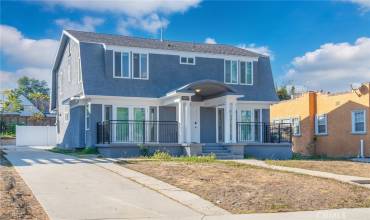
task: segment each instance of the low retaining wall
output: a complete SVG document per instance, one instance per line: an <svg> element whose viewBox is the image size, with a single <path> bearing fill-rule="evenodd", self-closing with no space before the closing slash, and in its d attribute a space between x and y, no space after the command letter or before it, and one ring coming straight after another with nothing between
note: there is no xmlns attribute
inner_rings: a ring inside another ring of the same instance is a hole
<svg viewBox="0 0 370 220"><path fill-rule="evenodd" d="M292 148L290 143L258 143L254 144L249 144L245 145L244 150L245 155L248 157L252 157L258 159L269 159L284 160L291 159L292 157Z"/></svg>

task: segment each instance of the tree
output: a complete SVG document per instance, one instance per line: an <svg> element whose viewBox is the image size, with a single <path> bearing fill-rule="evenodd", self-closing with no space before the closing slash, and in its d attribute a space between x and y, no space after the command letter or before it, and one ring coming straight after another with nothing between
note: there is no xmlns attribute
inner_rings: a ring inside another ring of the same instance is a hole
<svg viewBox="0 0 370 220"><path fill-rule="evenodd" d="M295 95L296 91L294 84L293 86L292 84L290 91L290 95L293 96Z"/></svg>
<svg viewBox="0 0 370 220"><path fill-rule="evenodd" d="M47 109L49 101L49 97L48 95L37 92L36 93L32 93L29 95L29 99L32 100L33 104L42 112L45 112Z"/></svg>
<svg viewBox="0 0 370 220"><path fill-rule="evenodd" d="M29 95L33 93L39 93L47 95L49 94L49 89L47 85L47 82L43 80L39 80L32 78L26 77L28 76L24 76L20 78L19 78L17 82L18 84L18 88L17 90L22 94L29 98Z"/></svg>
<svg viewBox="0 0 370 220"><path fill-rule="evenodd" d="M39 80L25 76L22 77L17 80L18 84L17 93L22 94L30 100L39 110L43 112L47 111L49 102L49 89L47 85L47 82L43 80Z"/></svg>
<svg viewBox="0 0 370 220"><path fill-rule="evenodd" d="M5 91L5 95L7 98L6 102L5 100L4 102L2 106L3 106L2 112L19 112L23 110L23 107L20 99L19 98L20 94L15 90L14 89L12 90Z"/></svg>
<svg viewBox="0 0 370 220"><path fill-rule="evenodd" d="M286 86L283 86L277 89L277 94L279 98L281 101L284 100L289 100L291 98L287 91Z"/></svg>

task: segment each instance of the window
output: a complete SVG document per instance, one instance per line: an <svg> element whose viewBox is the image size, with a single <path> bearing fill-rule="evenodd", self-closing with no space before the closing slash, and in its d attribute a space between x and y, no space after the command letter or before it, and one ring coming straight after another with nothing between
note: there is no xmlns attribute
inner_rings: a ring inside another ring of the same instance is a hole
<svg viewBox="0 0 370 220"><path fill-rule="evenodd" d="M89 130L90 128L90 118L91 110L91 106L92 105L88 104L86 105L85 106L85 130Z"/></svg>
<svg viewBox="0 0 370 220"><path fill-rule="evenodd" d="M352 133L365 133L366 131L366 119L365 121L366 115L366 111L364 110L355 110L357 111L352 111Z"/></svg>
<svg viewBox="0 0 370 220"><path fill-rule="evenodd" d="M316 121L315 126L316 134L319 135L323 135L327 134L327 115L325 114L317 116L316 117Z"/></svg>
<svg viewBox="0 0 370 220"><path fill-rule="evenodd" d="M63 72L60 72L58 79L59 83L58 81L58 85L59 95L62 95L62 90L63 76Z"/></svg>
<svg viewBox="0 0 370 220"><path fill-rule="evenodd" d="M132 62L133 70L133 78L136 79L148 79L148 54L145 54L133 53L133 58Z"/></svg>
<svg viewBox="0 0 370 220"><path fill-rule="evenodd" d="M68 77L68 82L71 82L71 62L69 57L68 62L68 71L67 69L68 73L67 75Z"/></svg>
<svg viewBox="0 0 370 220"><path fill-rule="evenodd" d="M238 83L238 62L233 60L225 60L225 83L236 84Z"/></svg>
<svg viewBox="0 0 370 220"><path fill-rule="evenodd" d="M69 113L66 109L66 111L64 115L64 119L67 123L69 120Z"/></svg>
<svg viewBox="0 0 370 220"><path fill-rule="evenodd" d="M130 68L129 63L130 65L129 59L130 61L130 54L127 52L114 52L114 77L117 78L129 78L130 76L130 71L129 73Z"/></svg>
<svg viewBox="0 0 370 220"><path fill-rule="evenodd" d="M81 60L79 56L78 61L79 68L78 71L78 83L81 83L82 81L82 73L81 64Z"/></svg>
<svg viewBox="0 0 370 220"><path fill-rule="evenodd" d="M248 85L252 85L253 84L252 67L252 62L247 62L241 61L239 62L240 78L240 84Z"/></svg>
<svg viewBox="0 0 370 220"><path fill-rule="evenodd" d="M182 57L181 55L180 60L180 64L182 64L195 65L195 58L193 57Z"/></svg>
<svg viewBox="0 0 370 220"><path fill-rule="evenodd" d="M292 123L293 135L297 136L301 135L300 124L300 118L292 118L291 122L292 120Z"/></svg>

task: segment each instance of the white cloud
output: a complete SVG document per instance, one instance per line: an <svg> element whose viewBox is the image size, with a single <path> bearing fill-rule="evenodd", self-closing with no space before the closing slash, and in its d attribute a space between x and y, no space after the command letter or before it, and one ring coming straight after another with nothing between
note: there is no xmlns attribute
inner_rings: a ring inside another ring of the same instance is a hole
<svg viewBox="0 0 370 220"><path fill-rule="evenodd" d="M58 45L58 41L50 39L44 39L36 40L24 37L20 31L13 27L5 25L0 25L0 50L11 63L26 66L33 66L38 67L47 68L51 66L53 62Z"/></svg>
<svg viewBox="0 0 370 220"><path fill-rule="evenodd" d="M204 42L207 44L216 44L216 40L213 38L207 37Z"/></svg>
<svg viewBox="0 0 370 220"><path fill-rule="evenodd" d="M328 43L320 46L320 48L313 51L305 53L303 56L294 58L289 69L283 78L287 81L291 82L294 84L301 84L306 86L310 89L319 90L323 89L327 91L337 91L348 90L351 83L370 82L370 38L364 37L362 38L358 38L354 44L347 43L349 42L333 44L335 43Z"/></svg>
<svg viewBox="0 0 370 220"><path fill-rule="evenodd" d="M55 0L51 1L47 0L44 0L45 3L52 6L58 5L62 6L66 8L75 9L86 10L96 12L111 12L119 14L123 14L128 15L134 17L140 17L149 15L155 13L160 13L169 14L179 12L184 12L192 7L197 7L201 0L177 0L179 1L171 0L139 0L135 1L131 0L96 0L92 1L88 0Z"/></svg>
<svg viewBox="0 0 370 220"><path fill-rule="evenodd" d="M174 13L183 13L193 7L197 7L201 0L140 0L136 1L130 0L104 0L99 1L79 0L57 0L49 1L44 0L44 3L50 6L61 6L70 9L74 9L102 13L106 12L121 16L118 20L117 31L122 34L129 35L132 30L139 30L148 32L152 34L157 33L160 28L165 28L168 26L169 22L166 17ZM84 22L82 24L74 22L68 19L58 20L59 25L72 27L74 29L94 31L96 25L89 25Z"/></svg>
<svg viewBox="0 0 370 220"><path fill-rule="evenodd" d="M51 86L51 69L45 68L26 67L13 72L4 71L0 70L0 77L1 81L0 84L0 90L12 89L17 87L17 81L20 77L25 76L41 80L45 80L50 88Z"/></svg>
<svg viewBox="0 0 370 220"><path fill-rule="evenodd" d="M268 46L255 46L257 45L253 43L251 44L241 44L237 45L237 47L248 50L261 54L268 56L269 56L272 61L274 59L274 55L272 51L270 50Z"/></svg>
<svg viewBox="0 0 370 220"><path fill-rule="evenodd" d="M58 25L65 29L71 29L85 31L95 31L95 28L98 26L103 24L105 20L101 18L96 18L88 16L86 16L82 18L81 22L79 22L71 21L71 20L67 18L65 19L58 19L54 22Z"/></svg>
<svg viewBox="0 0 370 220"><path fill-rule="evenodd" d="M49 39L42 39L38 40L27 38L18 30L12 26L0 25L0 50L2 54L1 58L1 62L6 62L11 64L16 70L12 72L0 70L0 89L15 88L17 79L22 76L26 76L47 81L48 85L51 86L51 67L53 63L58 45L59 44L57 40Z"/></svg>
<svg viewBox="0 0 370 220"><path fill-rule="evenodd" d="M370 0L343 0L341 1L345 1L349 2L354 3L360 6L361 11L366 12L370 10Z"/></svg>
<svg viewBox="0 0 370 220"><path fill-rule="evenodd" d="M160 18L158 14L152 14L145 17L138 17L140 18L132 17L127 17L129 18L119 20L117 28L117 31L122 34L126 35L130 35L130 30L133 29L139 30L146 31L153 34L157 33L160 28L164 29L168 26L169 22L168 20L164 18Z"/></svg>

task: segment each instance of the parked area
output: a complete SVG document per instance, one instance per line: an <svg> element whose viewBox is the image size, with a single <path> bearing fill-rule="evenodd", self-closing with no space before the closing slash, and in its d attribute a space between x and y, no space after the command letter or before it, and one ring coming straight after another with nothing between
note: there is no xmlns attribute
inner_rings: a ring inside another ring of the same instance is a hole
<svg viewBox="0 0 370 220"><path fill-rule="evenodd" d="M3 152L0 150L0 214L0 219L32 219L47 220L48 217L28 187L23 180L18 174L9 161L3 156Z"/></svg>
<svg viewBox="0 0 370 220"><path fill-rule="evenodd" d="M164 160L160 161L120 161L119 163L123 166L154 177L175 186L196 194L232 213L253 213L328 209L341 208L370 207L370 190L356 186L338 182L333 180L267 169L231 162L201 161L189 161L185 162L179 161Z"/></svg>
<svg viewBox="0 0 370 220"><path fill-rule="evenodd" d="M370 163L361 163L357 162L345 161L333 160L335 161L327 160L280 160L282 161L274 160L268 160L267 163L272 165L290 167L299 168L318 171L328 172L337 174L355 176L366 177L370 178Z"/></svg>

